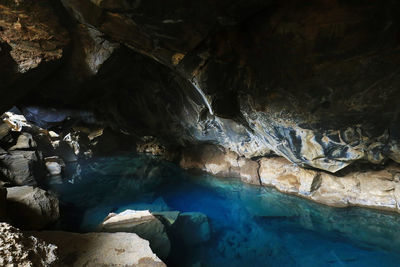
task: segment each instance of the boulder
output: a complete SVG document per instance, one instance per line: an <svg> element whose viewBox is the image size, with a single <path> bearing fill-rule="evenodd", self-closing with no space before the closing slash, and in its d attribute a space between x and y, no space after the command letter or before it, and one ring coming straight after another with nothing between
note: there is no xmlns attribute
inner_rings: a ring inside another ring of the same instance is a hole
<svg viewBox="0 0 400 267"><path fill-rule="evenodd" d="M10 151L14 150L33 149L37 147L36 143L33 139L32 135L31 134L26 132L22 132L18 137L17 142L15 145L8 149Z"/></svg>
<svg viewBox="0 0 400 267"><path fill-rule="evenodd" d="M59 219L60 216L59 211L59 202L57 198L44 190L30 186L22 186L16 187L7 188L7 199L8 215L15 225L25 230L38 230L43 228Z"/></svg>
<svg viewBox="0 0 400 267"><path fill-rule="evenodd" d="M152 251L149 246L149 242L141 238L137 235L133 233L90 233L84 234L56 231L43 231L41 232L29 232L30 234L47 242L55 244L58 248L59 266L85 266L89 267L106 266L113 266L117 267L128 266L152 266L157 267L166 266Z"/></svg>
<svg viewBox="0 0 400 267"><path fill-rule="evenodd" d="M126 210L118 214L110 213L100 225L99 227L100 231L107 232L128 232L135 233L141 237L149 241L152 249L160 258L165 259L169 255L170 249L170 242L166 232L165 227L149 210L142 210L138 211L134 210Z"/></svg>
<svg viewBox="0 0 400 267"><path fill-rule="evenodd" d="M173 235L183 242L186 245L190 246L205 242L210 239L211 232L209 223L208 218L205 214L198 212L185 212L179 214L178 218L172 227L172 231Z"/></svg>
<svg viewBox="0 0 400 267"><path fill-rule="evenodd" d="M46 167L51 176L61 175L62 170L65 166L65 164L62 159L56 156L52 156L54 157L48 157L44 159Z"/></svg>
<svg viewBox="0 0 400 267"><path fill-rule="evenodd" d="M36 180L34 179L34 175L40 163L39 161L40 153L33 151L11 151L7 154L0 154L0 161L2 166L0 166L0 170L5 178L6 179L16 185L36 185Z"/></svg>
<svg viewBox="0 0 400 267"><path fill-rule="evenodd" d="M56 252L57 248L54 244L47 243L35 237L24 234L19 230L6 223L0 223L0 266L33 266L38 267L57 266L56 264L58 259Z"/></svg>

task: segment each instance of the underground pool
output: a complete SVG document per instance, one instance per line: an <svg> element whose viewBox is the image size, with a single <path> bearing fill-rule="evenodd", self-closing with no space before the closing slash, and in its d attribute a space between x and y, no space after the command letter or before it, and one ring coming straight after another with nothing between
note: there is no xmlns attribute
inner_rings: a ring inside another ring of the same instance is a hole
<svg viewBox="0 0 400 267"><path fill-rule="evenodd" d="M179 238L171 237L171 252L165 261L168 266L342 266L400 266L400 215L361 208L333 208L317 204L301 198L281 193L271 188L246 185L236 179L218 178L201 173L195 173L184 171L173 164L153 157L142 155L127 154L113 157L95 158L71 167L75 170L61 180L49 181L48 187L60 197L62 218L57 229L83 232L94 231L110 212L120 213L128 209L137 210L149 210L153 212L173 211L202 213L208 217L210 232L206 241L190 245L181 243ZM186 229L186 235L198 235L195 229Z"/></svg>

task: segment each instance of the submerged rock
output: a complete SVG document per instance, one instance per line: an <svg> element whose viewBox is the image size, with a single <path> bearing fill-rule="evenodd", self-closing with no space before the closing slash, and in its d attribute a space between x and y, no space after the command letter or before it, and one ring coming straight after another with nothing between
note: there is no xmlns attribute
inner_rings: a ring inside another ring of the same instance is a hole
<svg viewBox="0 0 400 267"><path fill-rule="evenodd" d="M15 187L7 188L7 214L15 225L25 230L40 230L59 219L60 215L59 210L59 202L57 198L49 193L39 188L35 188L31 186L21 186Z"/></svg>
<svg viewBox="0 0 400 267"><path fill-rule="evenodd" d="M208 218L205 214L198 212L183 212L185 213L180 213L176 221L173 225L172 232L174 236L186 244L186 245L191 246L198 244L203 243L209 240L211 236L211 232L209 223Z"/></svg>
<svg viewBox="0 0 400 267"><path fill-rule="evenodd" d="M58 259L56 251L57 251L57 247L50 243L45 242L35 237L23 233L19 230L6 223L0 223L0 266L35 266L39 267L58 266L57 263Z"/></svg>
<svg viewBox="0 0 400 267"><path fill-rule="evenodd" d="M108 232L128 232L135 233L141 237L149 241L152 249L159 257L163 259L167 258L170 252L170 242L166 232L165 226L148 210L142 210L138 211L134 210L126 210L118 214L110 213L100 225L98 230Z"/></svg>
<svg viewBox="0 0 400 267"><path fill-rule="evenodd" d="M43 231L41 232L27 232L30 234L47 242L57 245L58 249L59 264L56 266L85 266L89 267L106 266L124 267L125 266L166 266L152 251L149 246L149 242L132 233L90 233L84 234L56 231Z"/></svg>

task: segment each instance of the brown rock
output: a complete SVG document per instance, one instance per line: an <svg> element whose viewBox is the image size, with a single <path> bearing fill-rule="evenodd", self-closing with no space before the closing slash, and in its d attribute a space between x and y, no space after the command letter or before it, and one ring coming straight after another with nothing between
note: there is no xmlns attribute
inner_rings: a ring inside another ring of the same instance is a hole
<svg viewBox="0 0 400 267"><path fill-rule="evenodd" d="M258 163L250 159L239 157L236 153L214 145L201 145L187 150L183 152L181 157L180 166L185 169L198 169L214 175L224 177L239 178L244 182L254 184L260 184L258 173Z"/></svg>
<svg viewBox="0 0 400 267"><path fill-rule="evenodd" d="M17 64L19 72L23 73L35 68L41 63L56 60L61 58L63 54L63 47L67 45L69 39L67 31L60 26L58 19L49 2L45 1L19 1L16 0L12 1L2 2L0 10L0 26L3 30L0 33L0 38L9 44L12 49L9 53Z"/></svg>
<svg viewBox="0 0 400 267"><path fill-rule="evenodd" d="M259 172L261 181L263 185L273 186L282 192L291 193L314 200L316 202L328 205L341 207L350 206L359 206L390 210L399 211L400 189L399 177L400 173L400 167L394 165L388 166L383 170L378 171L372 170L362 171L351 171L343 176L336 176L332 174L311 170L306 170L297 166L283 158L264 158L260 160L260 168Z"/></svg>

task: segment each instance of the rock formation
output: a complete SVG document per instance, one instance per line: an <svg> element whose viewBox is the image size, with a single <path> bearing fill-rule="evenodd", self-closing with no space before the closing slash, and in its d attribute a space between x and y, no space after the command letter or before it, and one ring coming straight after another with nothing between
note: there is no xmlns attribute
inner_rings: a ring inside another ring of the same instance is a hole
<svg viewBox="0 0 400 267"><path fill-rule="evenodd" d="M15 225L25 230L39 230L58 220L60 216L59 209L59 202L56 197L42 189L29 186L21 186L17 187L13 187L7 188L7 207L8 211L7 214Z"/></svg>
<svg viewBox="0 0 400 267"><path fill-rule="evenodd" d="M5 29L0 36L3 41L4 68L14 65L5 75L4 90L15 90L11 97L3 100L3 111L14 103L26 108L37 105L52 108L70 108L74 117L88 111L96 113L98 122L136 138L151 135L156 136L173 146L183 146L201 141L216 143L247 158L277 154L298 165L336 172L357 161L365 161L380 165L389 160L399 162L398 106L395 101L399 98L398 47L399 3L318 1L305 5L300 1L211 1L205 6L200 0L184 4L176 0L165 6L160 0L141 2L115 1L63 0L61 4L43 0L41 4L22 1L3 1L0 26ZM27 16L28 12L34 12L36 16Z"/></svg>
<svg viewBox="0 0 400 267"><path fill-rule="evenodd" d="M190 149L182 154L180 166L186 169L199 169L218 176L227 177L236 177L247 183L254 184L256 180L261 185L274 187L280 191L301 196L326 205L341 207L352 206L359 206L390 210L400 212L400 166L394 163L376 170L356 167L334 174L314 169L304 169L282 157L263 157L256 160L246 159L246 165L239 166L239 156L233 152L227 151L220 147L206 145L199 146L194 150ZM248 173L244 177L243 173Z"/></svg>
<svg viewBox="0 0 400 267"><path fill-rule="evenodd" d="M152 251L149 246L149 242L132 233L91 233L83 234L55 231L43 231L41 232L30 232L28 233L47 242L55 244L58 248L59 266L86 266L90 267L101 266L115 266L119 267L126 266L150 266L157 267L166 266Z"/></svg>
<svg viewBox="0 0 400 267"><path fill-rule="evenodd" d="M24 234L19 230L6 223L0 223L0 266L35 266L40 267L57 266L58 261L57 252L57 247L51 243L47 243L35 237Z"/></svg>
<svg viewBox="0 0 400 267"><path fill-rule="evenodd" d="M167 258L170 252L170 242L166 232L165 226L153 215L147 210L136 211L134 210L126 210L118 214L110 213L99 226L99 230L103 232L126 232L135 233L141 237L149 241L152 249L159 257L163 259Z"/></svg>
<svg viewBox="0 0 400 267"><path fill-rule="evenodd" d="M31 223L22 227L38 229L58 219L58 201L36 186L48 177L65 175L67 164L73 162L79 167L78 160L121 150L151 153L179 163L182 168L203 170L214 175L238 178L250 184L276 187L280 191L298 195L327 205L340 206L355 205L400 211L400 104L400 40L400 3L393 1L333 1L313 0L306 4L300 0L273 0L169 1L81 0L49 1L0 0L0 99L0 141L0 178L8 188L7 213L16 223ZM207 240L207 219L198 214L163 218L174 227L200 227L202 234L194 243ZM154 183L153 177L161 177L159 169L142 167L134 170L146 174L140 185ZM162 264L151 254L149 260L137 260L134 264ZM164 231L161 220L154 216L151 221L160 232ZM76 261L80 263L96 260L87 255ZM99 242L110 235L92 234ZM86 235L72 237L87 243ZM96 263L110 264L114 257ZM15 213L23 203L25 212ZM132 181L132 191L140 184ZM3 210L0 198L0 217Z"/></svg>

